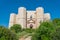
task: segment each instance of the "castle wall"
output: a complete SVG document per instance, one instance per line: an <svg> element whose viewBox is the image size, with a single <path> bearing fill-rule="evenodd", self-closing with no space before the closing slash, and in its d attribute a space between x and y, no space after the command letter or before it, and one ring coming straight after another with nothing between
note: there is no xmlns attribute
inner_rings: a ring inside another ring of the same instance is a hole
<svg viewBox="0 0 60 40"><path fill-rule="evenodd" d="M50 17L50 13L45 13L44 16L44 21L47 21L51 19Z"/></svg>
<svg viewBox="0 0 60 40"><path fill-rule="evenodd" d="M16 14L15 13L11 13L10 16L9 24L9 28L17 22L15 22L16 20Z"/></svg>
<svg viewBox="0 0 60 40"><path fill-rule="evenodd" d="M35 14L36 13L36 11L27 11L27 21L31 22L30 21L36 21L35 15L37 15ZM27 28L30 28L30 24L32 24L34 29L36 27L36 23L27 23ZM32 20L30 18L32 16ZM29 21L30 20L30 21Z"/></svg>
<svg viewBox="0 0 60 40"><path fill-rule="evenodd" d="M40 25L40 22L43 22L44 10L42 7L38 7L37 9L36 7L36 19L37 19L36 23L37 27Z"/></svg>
<svg viewBox="0 0 60 40"><path fill-rule="evenodd" d="M32 24L34 29L39 27L40 23L44 21L50 20L50 13L45 13L44 15L44 9L41 7L36 8L36 11L26 11L26 8L22 7L21 7L19 8L18 9L18 14L17 15L14 13L13 12L10 16L9 25L9 29L12 25L13 27L13 24L18 24L22 26L22 28L30 28L31 23Z"/></svg>
<svg viewBox="0 0 60 40"><path fill-rule="evenodd" d="M36 11L27 11L27 18L30 18L31 15L33 19L34 17L35 19L35 15Z"/></svg>
<svg viewBox="0 0 60 40"><path fill-rule="evenodd" d="M21 28L25 28L26 26L26 8L22 7L21 7L19 8L18 9L18 13L17 20L18 18L17 23L19 24L23 27Z"/></svg>

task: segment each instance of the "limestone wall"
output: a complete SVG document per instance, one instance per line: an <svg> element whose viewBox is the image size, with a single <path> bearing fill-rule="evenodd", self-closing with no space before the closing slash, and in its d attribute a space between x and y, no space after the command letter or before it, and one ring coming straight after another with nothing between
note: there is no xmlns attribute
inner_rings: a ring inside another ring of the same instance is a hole
<svg viewBox="0 0 60 40"><path fill-rule="evenodd" d="M18 8L18 21L17 19L18 25L19 23L22 27L23 28L27 27L26 26L26 8L22 7Z"/></svg>
<svg viewBox="0 0 60 40"><path fill-rule="evenodd" d="M10 16L9 25L9 29L13 24L17 23L15 22L16 20L16 14L15 13L11 13Z"/></svg>
<svg viewBox="0 0 60 40"><path fill-rule="evenodd" d="M37 28L40 24L40 22L44 22L43 21L44 9L42 7L38 7L37 9L36 7L36 11L37 23L36 21Z"/></svg>
<svg viewBox="0 0 60 40"><path fill-rule="evenodd" d="M36 11L26 11L26 8L24 7L19 7L18 10L18 14L16 15L15 13L11 13L10 15L9 26L10 27L14 25L12 24L19 24L23 27L21 28L27 28L25 27L30 28L30 24L34 25L33 26L33 28L39 28L37 27L41 24L39 23L45 21L50 20L50 13L44 13L44 9L42 7L38 7L37 6ZM30 21L34 22L32 23L28 22L30 23L27 22ZM32 19L29 18L32 16Z"/></svg>
<svg viewBox="0 0 60 40"><path fill-rule="evenodd" d="M50 13L45 13L44 16L44 21L50 20L51 18L50 17Z"/></svg>

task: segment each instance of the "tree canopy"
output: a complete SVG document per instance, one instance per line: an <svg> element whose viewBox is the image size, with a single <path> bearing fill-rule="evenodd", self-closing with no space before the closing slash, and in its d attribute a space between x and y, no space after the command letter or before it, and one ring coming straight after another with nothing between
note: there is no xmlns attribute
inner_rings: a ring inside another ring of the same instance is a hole
<svg viewBox="0 0 60 40"><path fill-rule="evenodd" d="M15 34L15 33L12 32L8 29L3 26L0 26L0 40L18 40Z"/></svg>
<svg viewBox="0 0 60 40"><path fill-rule="evenodd" d="M55 26L60 26L60 19L58 18L57 18L53 19L52 23L53 22Z"/></svg>
<svg viewBox="0 0 60 40"><path fill-rule="evenodd" d="M36 31L32 39L32 40L50 40L50 35L53 31L54 30L52 22L43 22ZM34 38L35 36L35 39Z"/></svg>
<svg viewBox="0 0 60 40"><path fill-rule="evenodd" d="M11 28L10 28L13 32L17 33L22 31L21 25L17 24L13 24L15 25L11 26Z"/></svg>

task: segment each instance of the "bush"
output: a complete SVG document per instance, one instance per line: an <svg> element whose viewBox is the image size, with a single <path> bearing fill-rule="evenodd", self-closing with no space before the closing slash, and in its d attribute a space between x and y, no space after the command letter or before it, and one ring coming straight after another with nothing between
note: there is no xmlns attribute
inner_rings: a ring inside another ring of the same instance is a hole
<svg viewBox="0 0 60 40"><path fill-rule="evenodd" d="M36 31L34 35L32 35L32 40L51 40L51 35L55 30L54 26L52 22L43 22Z"/></svg>
<svg viewBox="0 0 60 40"><path fill-rule="evenodd" d="M0 40L18 40L16 36L16 34L15 34L8 29L2 26L0 26Z"/></svg>
<svg viewBox="0 0 60 40"><path fill-rule="evenodd" d="M55 31L52 35L52 38L50 39L55 40L60 40L60 27L58 27L58 29L57 27Z"/></svg>
<svg viewBox="0 0 60 40"><path fill-rule="evenodd" d="M17 33L22 31L21 25L17 24L13 24L15 25L11 26L11 28L10 28L13 32Z"/></svg>
<svg viewBox="0 0 60 40"><path fill-rule="evenodd" d="M28 28L23 30L26 31L24 32L31 33L35 31L36 30Z"/></svg>

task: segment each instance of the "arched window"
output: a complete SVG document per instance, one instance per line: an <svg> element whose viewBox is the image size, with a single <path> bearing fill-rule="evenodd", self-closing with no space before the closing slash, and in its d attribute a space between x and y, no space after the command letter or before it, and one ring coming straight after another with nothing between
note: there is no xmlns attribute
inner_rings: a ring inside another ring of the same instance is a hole
<svg viewBox="0 0 60 40"><path fill-rule="evenodd" d="M30 17L30 20L32 20L32 14Z"/></svg>

